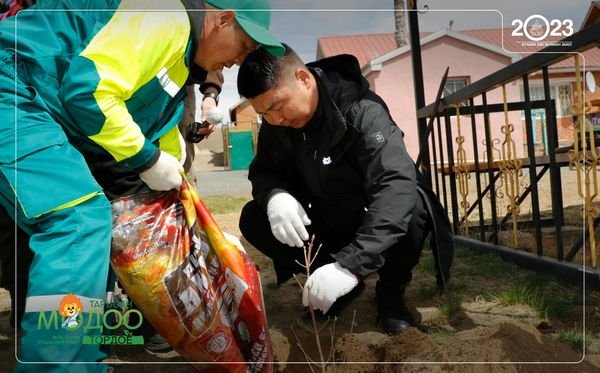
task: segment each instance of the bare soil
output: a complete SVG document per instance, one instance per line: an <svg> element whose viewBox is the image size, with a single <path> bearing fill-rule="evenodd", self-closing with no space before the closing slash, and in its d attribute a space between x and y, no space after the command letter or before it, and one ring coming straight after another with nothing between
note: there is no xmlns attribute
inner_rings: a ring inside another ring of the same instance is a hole
<svg viewBox="0 0 600 373"><path fill-rule="evenodd" d="M376 308L374 300L374 284L377 278L367 278L365 291L335 320L318 322L324 359L329 362L325 368L326 372L487 372L507 373L512 372L600 372L600 353L583 354L547 335L554 327L527 306L505 306L478 298L461 304L459 312L448 318L430 304L417 304L418 294L415 286L410 286L406 296L408 305L419 321L419 326L396 336L387 336L376 326ZM293 279L277 288L272 264L244 240L249 253L255 260L260 270L275 359L274 366L276 371L292 373L299 372L323 371L315 365L309 366L306 360L321 361L320 355L316 347L315 337L301 307L301 292L299 286ZM154 355L146 352L142 347L122 346L113 349L109 361L119 372L195 372L175 353ZM8 325L8 294L2 291L0 295L0 372L9 372L14 366L14 332ZM237 214L222 214L214 217L223 230L239 236ZM600 351L597 345L594 351Z"/></svg>

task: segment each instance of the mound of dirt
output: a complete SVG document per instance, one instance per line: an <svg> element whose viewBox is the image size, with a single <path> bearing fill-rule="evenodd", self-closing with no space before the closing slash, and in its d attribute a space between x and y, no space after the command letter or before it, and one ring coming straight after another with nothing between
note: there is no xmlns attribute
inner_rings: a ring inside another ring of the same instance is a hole
<svg viewBox="0 0 600 373"><path fill-rule="evenodd" d="M504 322L491 326L478 326L472 329L457 332L450 337L439 339L416 328L412 328L396 337L373 331L341 335L336 338L332 356L327 356L330 349L325 332L322 338L322 345L325 356L330 358L327 368L328 372L360 373L393 372L461 372L474 373L482 371L504 373L520 372L547 373L586 372L598 371L598 368L585 361L581 362L583 356L569 347L542 334L535 327L516 322ZM307 372L306 357L293 350L303 350L309 358L318 361L319 354L315 347L314 337L307 332L300 335L296 329L299 341L291 341L278 330L272 330L276 358L280 363L277 370L284 372Z"/></svg>
<svg viewBox="0 0 600 373"><path fill-rule="evenodd" d="M433 355L435 351L435 344L423 333L416 328L412 328L397 336L389 336L385 334L377 332L366 332L358 334L347 334L338 339L335 345L334 356L336 362L388 362L419 361L430 355ZM353 366L349 371L353 371L354 368L360 368L360 371L365 371L366 367Z"/></svg>

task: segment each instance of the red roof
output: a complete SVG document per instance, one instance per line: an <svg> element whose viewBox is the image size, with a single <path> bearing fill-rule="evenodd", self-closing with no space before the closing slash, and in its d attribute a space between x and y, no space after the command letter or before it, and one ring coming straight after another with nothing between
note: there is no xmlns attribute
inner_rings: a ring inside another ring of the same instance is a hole
<svg viewBox="0 0 600 373"><path fill-rule="evenodd" d="M600 22L600 1L593 1L586 15L581 27L582 29L598 22Z"/></svg>
<svg viewBox="0 0 600 373"><path fill-rule="evenodd" d="M397 48L394 38L394 33L382 33L376 34L345 35L322 37L318 39L317 59L338 54L346 53L356 56L361 67L373 59L392 51ZM520 54L524 57L537 50L544 49L543 45L534 47L523 45L524 37L518 39L510 34L514 31L510 28L500 29L481 29L457 31L453 31L497 47L503 47L508 52L516 52ZM593 66L600 66L600 48L592 48L584 53L586 63L588 67ZM574 60L570 58L552 66L554 68L574 67ZM544 41L556 41L561 38L552 38L548 37ZM421 38L430 34L431 33L421 33Z"/></svg>
<svg viewBox="0 0 600 373"><path fill-rule="evenodd" d="M355 56L358 60L360 66L363 66L371 60L397 48L394 38L394 33L382 33L378 34L366 34L342 36L336 36L322 37L318 39L317 55L317 59L329 56L347 53Z"/></svg>

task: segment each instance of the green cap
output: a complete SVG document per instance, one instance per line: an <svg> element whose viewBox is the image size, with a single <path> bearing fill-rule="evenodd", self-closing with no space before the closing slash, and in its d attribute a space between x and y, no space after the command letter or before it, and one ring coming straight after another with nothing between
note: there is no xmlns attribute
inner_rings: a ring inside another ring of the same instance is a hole
<svg viewBox="0 0 600 373"><path fill-rule="evenodd" d="M235 11L235 17L238 23L241 27L248 35L252 39L259 44L263 45L265 49L275 56L283 56L285 52L285 47L268 31L270 24L270 5L268 0L205 0L205 2L218 9L230 9Z"/></svg>

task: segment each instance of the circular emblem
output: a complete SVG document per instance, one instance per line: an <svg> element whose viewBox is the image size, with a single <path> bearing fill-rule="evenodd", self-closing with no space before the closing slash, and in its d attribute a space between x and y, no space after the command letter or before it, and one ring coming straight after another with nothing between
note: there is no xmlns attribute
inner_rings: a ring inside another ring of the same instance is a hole
<svg viewBox="0 0 600 373"><path fill-rule="evenodd" d="M530 16L524 21L523 28L524 33L527 38L533 41L540 41L547 37L550 31L550 25L548 21L544 16L535 14Z"/></svg>
<svg viewBox="0 0 600 373"><path fill-rule="evenodd" d="M227 336L222 332L215 334L209 341L208 344L208 349L210 352L221 353L225 351L229 346L230 344L230 340L228 336Z"/></svg>

